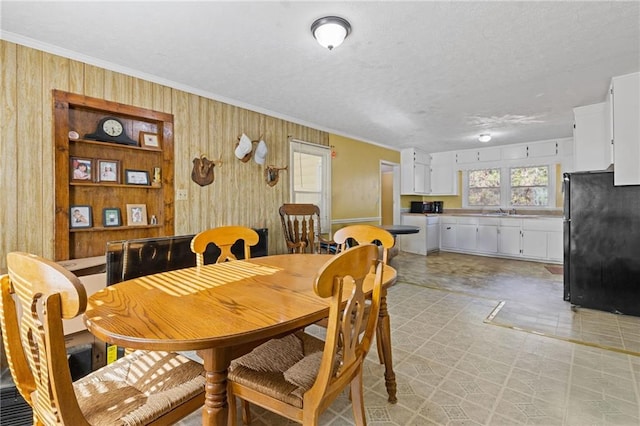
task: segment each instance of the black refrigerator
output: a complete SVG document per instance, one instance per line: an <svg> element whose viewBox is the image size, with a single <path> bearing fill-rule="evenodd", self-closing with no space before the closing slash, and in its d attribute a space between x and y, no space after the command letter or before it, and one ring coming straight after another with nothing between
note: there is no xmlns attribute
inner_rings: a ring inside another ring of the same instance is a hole
<svg viewBox="0 0 640 426"><path fill-rule="evenodd" d="M576 306L629 315L640 316L640 186L613 186L613 171L567 173L563 174L564 204L564 299Z"/></svg>

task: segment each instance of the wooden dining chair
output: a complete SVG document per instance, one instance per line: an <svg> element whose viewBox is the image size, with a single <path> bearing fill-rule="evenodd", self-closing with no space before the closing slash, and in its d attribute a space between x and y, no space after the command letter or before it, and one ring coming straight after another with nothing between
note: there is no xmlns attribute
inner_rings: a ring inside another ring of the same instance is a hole
<svg viewBox="0 0 640 426"><path fill-rule="evenodd" d="M0 303L3 344L13 379L21 395L33 410L33 423L39 425L88 425L169 424L177 421L203 406L205 381L203 373L203 366L175 353L150 351L136 351L72 383L67 356L62 320L74 318L86 311L87 297L85 288L75 275L55 263L31 254L12 252L7 255L8 274L0 277L1 291Z"/></svg>
<svg viewBox="0 0 640 426"><path fill-rule="evenodd" d="M313 204L283 204L279 209L280 218L287 248L290 253L326 253L335 252L335 244L331 241L327 240L322 237L321 229L320 210L318 206Z"/></svg>
<svg viewBox="0 0 640 426"><path fill-rule="evenodd" d="M395 239L392 234L382 228L370 225L351 225L338 229L334 234L334 239L338 248L339 253L349 248L349 244L356 244L356 245L373 243L375 242L380 244L379 248L382 254L382 263L387 264L390 250L395 244ZM391 368L391 347L384 347L385 340L381 338L383 332L382 327L391 325L378 321L377 328L376 340L378 356L381 364L384 364L387 368ZM381 309L386 310L386 298L383 298ZM322 326L322 322L317 324ZM388 345L392 344L389 340ZM388 318L388 315L384 317Z"/></svg>
<svg viewBox="0 0 640 426"><path fill-rule="evenodd" d="M196 265L201 267L204 263L204 254L209 244L214 244L220 248L221 253L215 263L223 262L229 260L237 260L236 256L231 252L232 246L239 240L244 240L244 258L247 259L251 258L250 247L259 243L259 236L257 232L250 228L239 226L224 226L206 230L199 233L194 236L191 242L191 249L196 255Z"/></svg>
<svg viewBox="0 0 640 426"><path fill-rule="evenodd" d="M359 244L379 242L382 252L382 261L387 265L390 251L395 245L395 239L391 233L379 227L370 225L350 225L339 229L334 233L333 240L336 243L338 252L343 251L348 248L348 243L352 240Z"/></svg>
<svg viewBox="0 0 640 426"><path fill-rule="evenodd" d="M231 425L236 423L236 396L242 400L244 423L250 423L249 402L305 425L317 425L320 415L347 386L350 391L354 418L356 425L365 425L363 385L363 364L375 332L382 291L383 264L377 260L378 250L375 245L369 244L350 249L330 259L319 271L314 282L314 291L319 297L329 299L329 318L325 341L300 331L262 344L249 353L231 362L228 378L228 397ZM370 314L365 316L365 292L372 290Z"/></svg>

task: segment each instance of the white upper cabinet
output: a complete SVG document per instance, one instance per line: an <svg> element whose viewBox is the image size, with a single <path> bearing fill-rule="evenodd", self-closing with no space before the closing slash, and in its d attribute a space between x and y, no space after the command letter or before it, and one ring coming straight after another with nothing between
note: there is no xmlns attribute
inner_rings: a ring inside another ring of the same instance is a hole
<svg viewBox="0 0 640 426"><path fill-rule="evenodd" d="M527 145L527 154L528 158L550 157L554 157L558 155L558 143L555 141L545 141L547 142L542 142L530 144Z"/></svg>
<svg viewBox="0 0 640 426"><path fill-rule="evenodd" d="M612 78L612 87L613 129L614 164L614 185L640 185L640 72Z"/></svg>
<svg viewBox="0 0 640 426"><path fill-rule="evenodd" d="M581 171L603 170L608 168L613 160L610 133L610 125L606 125L610 119L606 101L605 102L574 108L574 171Z"/></svg>
<svg viewBox="0 0 640 426"><path fill-rule="evenodd" d="M527 145L514 145L512 146L507 146L502 148L502 159L506 160L510 160L523 159L527 158Z"/></svg>
<svg viewBox="0 0 640 426"><path fill-rule="evenodd" d="M449 151L450 152L435 153L431 155L431 195L457 195L458 191L458 174L455 165L455 152Z"/></svg>
<svg viewBox="0 0 640 426"><path fill-rule="evenodd" d="M478 158L480 162L497 161L501 160L501 148L484 148L478 151Z"/></svg>
<svg viewBox="0 0 640 426"><path fill-rule="evenodd" d="M412 148L401 150L401 195L426 195L431 192L430 175L430 156L428 153Z"/></svg>
<svg viewBox="0 0 640 426"><path fill-rule="evenodd" d="M478 154L478 150L467 150L461 151L456 152L456 164L467 164L476 163L479 161Z"/></svg>
<svg viewBox="0 0 640 426"><path fill-rule="evenodd" d="M538 158L549 160L552 159L560 159L562 150L558 142L554 140L552 141L542 141L498 147L489 147L472 150L457 151L455 162L459 169L465 169L480 168L490 166L497 164L511 165L521 163L521 160L528 164L532 164L536 162Z"/></svg>

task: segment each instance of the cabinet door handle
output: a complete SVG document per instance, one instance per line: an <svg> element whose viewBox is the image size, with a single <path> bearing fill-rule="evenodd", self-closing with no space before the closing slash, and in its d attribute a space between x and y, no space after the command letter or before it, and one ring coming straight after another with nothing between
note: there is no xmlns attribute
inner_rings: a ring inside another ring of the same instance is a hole
<svg viewBox="0 0 640 426"><path fill-rule="evenodd" d="M451 230L451 227L448 227L445 229L450 230Z"/></svg>

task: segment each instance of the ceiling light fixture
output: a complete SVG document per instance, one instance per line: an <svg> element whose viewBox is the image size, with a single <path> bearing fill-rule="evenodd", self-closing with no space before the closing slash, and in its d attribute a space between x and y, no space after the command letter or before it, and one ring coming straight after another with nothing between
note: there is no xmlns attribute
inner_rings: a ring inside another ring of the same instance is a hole
<svg viewBox="0 0 640 426"><path fill-rule="evenodd" d="M333 16L328 16L316 20L311 27L311 31L314 37L320 45L332 51L336 47L338 47L351 32L351 26L349 22L341 17Z"/></svg>
<svg viewBox="0 0 640 426"><path fill-rule="evenodd" d="M478 141L484 143L489 142L491 139L491 135L487 133L485 134L480 134Z"/></svg>

